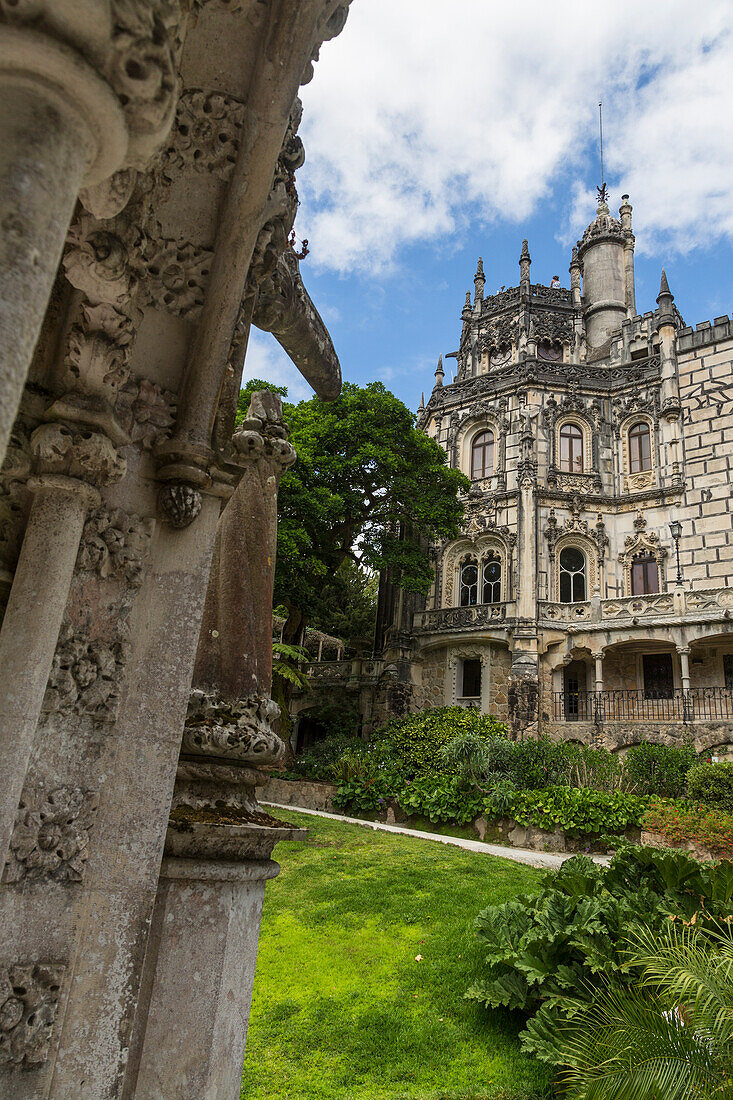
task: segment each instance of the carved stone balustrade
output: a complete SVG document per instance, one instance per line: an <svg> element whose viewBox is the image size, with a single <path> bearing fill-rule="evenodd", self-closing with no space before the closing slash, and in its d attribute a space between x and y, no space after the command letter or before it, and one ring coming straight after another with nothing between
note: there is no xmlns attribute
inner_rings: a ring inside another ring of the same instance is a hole
<svg viewBox="0 0 733 1100"><path fill-rule="evenodd" d="M508 619L514 612L514 603L501 603L478 605L467 607L434 609L416 613L415 619L415 630L422 633L474 631L495 627L503 627Z"/></svg>

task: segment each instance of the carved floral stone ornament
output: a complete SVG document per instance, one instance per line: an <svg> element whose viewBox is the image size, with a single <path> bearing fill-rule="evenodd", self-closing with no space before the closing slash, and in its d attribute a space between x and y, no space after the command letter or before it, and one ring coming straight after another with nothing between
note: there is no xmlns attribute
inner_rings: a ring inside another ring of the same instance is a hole
<svg viewBox="0 0 733 1100"><path fill-rule="evenodd" d="M98 573L101 578L119 577L133 587L139 587L143 578L143 562L148 549L152 532L152 520L144 520L137 516L129 515L120 509L98 508L88 519L84 527L77 560L77 569Z"/></svg>
<svg viewBox="0 0 733 1100"><path fill-rule="evenodd" d="M66 786L48 792L42 789L24 792L10 843L10 854L3 872L3 882L16 883L28 880L50 879L60 882L81 882L88 853L89 832L92 827L98 804L97 792Z"/></svg>
<svg viewBox="0 0 733 1100"><path fill-rule="evenodd" d="M194 690L191 695L183 738L183 750L194 755L219 756L254 764L269 764L279 762L285 754L285 744L271 726L280 714L280 707L269 697L253 695L233 703L229 703L201 690Z"/></svg>
<svg viewBox="0 0 733 1100"><path fill-rule="evenodd" d="M163 389L157 384L145 378L130 378L118 391L114 414L132 442L141 444L144 450L151 450L160 442L169 437L174 422L176 398L172 392Z"/></svg>
<svg viewBox="0 0 733 1100"><path fill-rule="evenodd" d="M159 240L146 242L144 248L144 258L148 275L145 285L146 298L155 308L194 320L201 311L209 278L213 254L207 249L200 248L184 241Z"/></svg>
<svg viewBox="0 0 733 1100"><path fill-rule="evenodd" d="M10 1065L31 1069L42 1065L48 1058L53 1026L56 1015L61 984L66 968L62 964L29 962L0 966L0 1065Z"/></svg>
<svg viewBox="0 0 733 1100"><path fill-rule="evenodd" d="M124 111L129 134L127 166L142 170L170 131L178 92L178 80L174 55L174 48L181 17L181 6L177 0L112 0L113 33L110 53L107 65L107 78L117 94Z"/></svg>
<svg viewBox="0 0 733 1100"><path fill-rule="evenodd" d="M244 106L241 101L219 92L207 92L197 89L184 92L179 101L171 143L166 152L164 171L168 174L171 170L192 166L197 172L213 174L223 179L227 179L235 164L239 145L240 132L244 116Z"/></svg>
<svg viewBox="0 0 733 1100"><path fill-rule="evenodd" d="M62 625L42 708L44 714L67 713L90 716L103 722L111 722L115 718L118 701L118 679L127 655L127 644L122 641L111 642L95 641L75 632L68 622Z"/></svg>

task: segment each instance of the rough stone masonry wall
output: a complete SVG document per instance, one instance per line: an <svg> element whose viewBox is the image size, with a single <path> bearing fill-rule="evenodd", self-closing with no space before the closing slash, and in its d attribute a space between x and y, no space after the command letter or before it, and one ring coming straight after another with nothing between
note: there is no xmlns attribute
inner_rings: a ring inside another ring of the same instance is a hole
<svg viewBox="0 0 733 1100"><path fill-rule="evenodd" d="M695 588L716 587L733 584L733 503L731 497L733 453L733 324L726 316L698 325L695 330L685 329L678 334L678 364L682 407L685 462L686 492L680 517L684 525L681 546L681 563L685 582L692 581Z"/></svg>
<svg viewBox="0 0 733 1100"><path fill-rule="evenodd" d="M445 683L447 660L445 648L430 650L424 657L420 669L420 679L414 690L413 699L413 710L428 708L445 706Z"/></svg>
<svg viewBox="0 0 733 1100"><path fill-rule="evenodd" d="M511 653L508 648L501 646L492 646L490 672L490 713L502 721L507 722L509 717L508 710L508 681L511 664Z"/></svg>

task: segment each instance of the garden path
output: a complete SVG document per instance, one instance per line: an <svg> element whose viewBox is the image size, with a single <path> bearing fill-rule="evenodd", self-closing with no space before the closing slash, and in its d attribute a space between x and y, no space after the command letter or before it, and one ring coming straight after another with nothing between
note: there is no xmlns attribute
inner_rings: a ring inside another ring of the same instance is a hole
<svg viewBox="0 0 733 1100"><path fill-rule="evenodd" d="M552 853L516 848L448 835L425 832L410 828L340 815L322 811L262 801L261 805L344 822L349 824L360 825L376 830L400 834L456 846L465 850L486 854L543 869L556 869L566 860L573 857L571 853ZM590 857L596 862L605 865L609 863L608 857L594 855Z"/></svg>

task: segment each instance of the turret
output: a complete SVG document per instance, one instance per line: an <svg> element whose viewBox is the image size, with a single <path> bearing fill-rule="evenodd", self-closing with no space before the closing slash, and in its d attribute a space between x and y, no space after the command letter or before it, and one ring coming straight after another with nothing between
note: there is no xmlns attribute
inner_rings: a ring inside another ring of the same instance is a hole
<svg viewBox="0 0 733 1100"><path fill-rule="evenodd" d="M578 244L578 260L582 266L583 278L583 305L588 345L592 348L597 348L604 344L614 332L619 330L622 322L627 317L627 302L625 268L625 255L626 235L619 221L611 217L606 200L605 184L599 190L599 200L595 219L587 228Z"/></svg>
<svg viewBox="0 0 733 1100"><path fill-rule="evenodd" d="M434 388L439 388L443 386L444 380L444 372L442 362L442 353L439 357L435 373L435 384Z"/></svg>
<svg viewBox="0 0 733 1100"><path fill-rule="evenodd" d="M522 249L519 260L520 272L520 286L525 287L529 293L530 281L530 271L531 259L528 247L528 242L525 238L522 243Z"/></svg>
<svg viewBox="0 0 733 1100"><path fill-rule="evenodd" d="M573 248L571 261L569 269L570 277L570 286L573 304L576 308L581 306L581 266L578 257L578 249L575 245Z"/></svg>
<svg viewBox="0 0 733 1100"><path fill-rule="evenodd" d="M475 288L474 305L479 305L483 301L484 293L485 281L482 258L479 257L477 266L477 270L474 279Z"/></svg>
<svg viewBox="0 0 733 1100"><path fill-rule="evenodd" d="M675 325L675 320L673 306L674 298L669 288L665 270L663 267L661 276L660 291L656 300L658 307L660 328L666 324Z"/></svg>
<svg viewBox="0 0 733 1100"><path fill-rule="evenodd" d="M625 193L622 197L622 203L619 209L622 230L625 238L624 253L624 266L625 292L628 318L633 317L636 312L635 297L634 252L635 239L632 229L632 207L629 202L629 195Z"/></svg>

